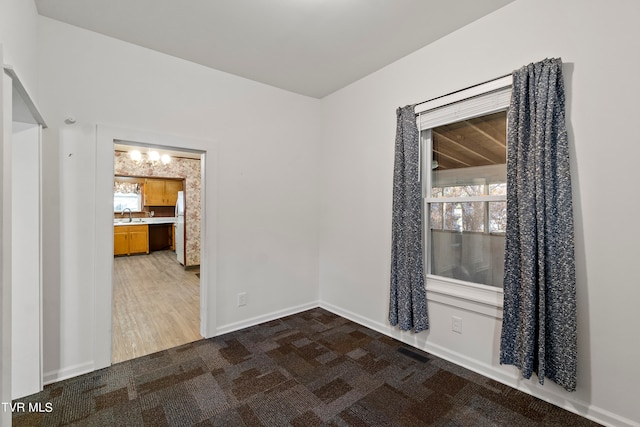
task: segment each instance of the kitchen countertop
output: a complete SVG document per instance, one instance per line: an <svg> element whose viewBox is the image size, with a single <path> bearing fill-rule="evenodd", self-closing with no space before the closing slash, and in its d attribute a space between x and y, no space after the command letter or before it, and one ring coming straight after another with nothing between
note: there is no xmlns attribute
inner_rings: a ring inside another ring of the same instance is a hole
<svg viewBox="0 0 640 427"><path fill-rule="evenodd" d="M156 224L172 224L176 223L176 217L164 217L142 218L133 218L131 222L129 222L129 218L114 218L114 226L130 225L134 225L149 224L149 225Z"/></svg>

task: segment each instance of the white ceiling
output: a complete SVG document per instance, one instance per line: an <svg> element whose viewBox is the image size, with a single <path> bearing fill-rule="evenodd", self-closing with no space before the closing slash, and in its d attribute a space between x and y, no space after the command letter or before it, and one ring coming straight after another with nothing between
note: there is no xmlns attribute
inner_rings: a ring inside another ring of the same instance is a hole
<svg viewBox="0 0 640 427"><path fill-rule="evenodd" d="M61 21L236 75L308 96L321 98L474 21L513 1L508 0L35 0L39 14Z"/></svg>

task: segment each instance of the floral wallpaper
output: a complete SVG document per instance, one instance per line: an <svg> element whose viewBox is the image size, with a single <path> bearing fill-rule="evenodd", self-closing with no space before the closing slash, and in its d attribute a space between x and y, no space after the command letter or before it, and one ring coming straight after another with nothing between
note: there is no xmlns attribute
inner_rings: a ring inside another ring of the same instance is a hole
<svg viewBox="0 0 640 427"><path fill-rule="evenodd" d="M165 165L159 162L154 165L144 162L133 161L126 152L116 151L114 163L114 175L138 177L179 178L185 179L185 225L186 243L185 266L196 266L200 264L200 239L201 187L201 171L200 160L173 157L169 164Z"/></svg>

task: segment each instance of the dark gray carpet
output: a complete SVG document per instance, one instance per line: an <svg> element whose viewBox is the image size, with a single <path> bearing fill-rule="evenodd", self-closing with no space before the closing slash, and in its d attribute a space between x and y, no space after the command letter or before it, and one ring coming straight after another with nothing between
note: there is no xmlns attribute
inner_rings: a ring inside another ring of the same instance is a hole
<svg viewBox="0 0 640 427"><path fill-rule="evenodd" d="M405 346L390 338L321 309L315 309L212 339L199 341L111 366L105 369L47 386L44 391L20 400L26 404L38 403L44 408L50 403L51 412L33 412L13 413L14 426L51 426L66 425L89 426L372 426L593 426L597 424L523 393L433 356Z"/></svg>

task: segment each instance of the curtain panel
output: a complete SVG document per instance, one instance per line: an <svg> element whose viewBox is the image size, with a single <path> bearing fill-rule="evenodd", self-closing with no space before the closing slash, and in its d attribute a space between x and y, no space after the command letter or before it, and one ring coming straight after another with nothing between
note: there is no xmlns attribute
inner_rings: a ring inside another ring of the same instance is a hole
<svg viewBox="0 0 640 427"><path fill-rule="evenodd" d="M572 197L570 177L568 140L565 122L565 100L561 59L548 59L513 72L513 92L508 116L507 155L507 218L504 283L504 311L501 338L500 363L517 366L524 378L530 378L535 371L542 385L547 377L571 392L576 389L576 363L577 349L576 326L576 293Z"/></svg>
<svg viewBox="0 0 640 427"><path fill-rule="evenodd" d="M395 144L395 153L393 187L392 238L389 320L391 325L398 326L402 330L412 330L416 333L428 329L429 325L427 313L426 293L424 279L422 227L423 209L421 182L419 174L420 151L419 146L419 136L413 104L397 109L397 130Z"/></svg>

